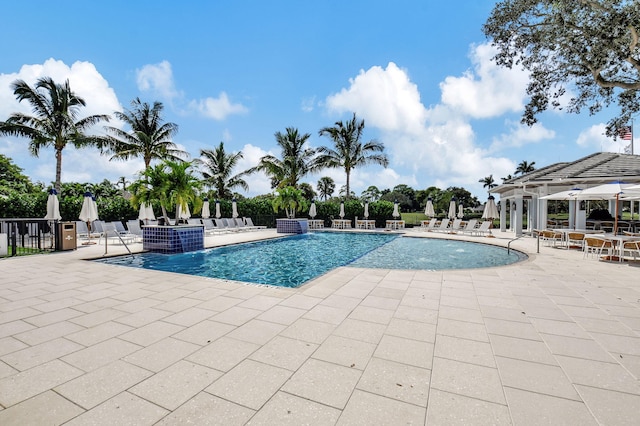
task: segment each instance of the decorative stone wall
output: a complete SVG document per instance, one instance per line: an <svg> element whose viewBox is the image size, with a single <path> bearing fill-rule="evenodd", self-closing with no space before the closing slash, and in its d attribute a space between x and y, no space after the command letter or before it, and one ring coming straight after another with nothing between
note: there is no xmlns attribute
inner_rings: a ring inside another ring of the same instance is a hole
<svg viewBox="0 0 640 426"><path fill-rule="evenodd" d="M309 228L307 219L276 219L277 229L277 233L284 233L297 234L308 233Z"/></svg>
<svg viewBox="0 0 640 426"><path fill-rule="evenodd" d="M180 253L204 249L204 226L200 225L182 225L180 226L143 226L143 249L149 251L167 254Z"/></svg>

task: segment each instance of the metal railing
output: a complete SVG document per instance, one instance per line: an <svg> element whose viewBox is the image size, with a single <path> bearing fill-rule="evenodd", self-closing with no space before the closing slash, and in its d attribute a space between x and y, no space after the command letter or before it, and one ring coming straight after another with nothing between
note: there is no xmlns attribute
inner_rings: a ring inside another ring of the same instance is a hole
<svg viewBox="0 0 640 426"><path fill-rule="evenodd" d="M7 256L15 256L33 254L54 251L58 249L57 244L56 233L58 229L58 221L51 221L46 219L32 218L2 218L0 221L0 257Z"/></svg>

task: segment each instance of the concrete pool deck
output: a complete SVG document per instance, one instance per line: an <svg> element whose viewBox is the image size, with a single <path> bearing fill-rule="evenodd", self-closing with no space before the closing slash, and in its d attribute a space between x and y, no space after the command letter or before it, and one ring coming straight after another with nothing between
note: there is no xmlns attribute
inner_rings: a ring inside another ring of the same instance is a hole
<svg viewBox="0 0 640 426"><path fill-rule="evenodd" d="M102 256L105 245L82 246L73 251L0 260L0 425L173 424L267 425L480 424L638 424L640 410L640 266L584 259L581 252L541 246L537 255L535 238L523 237L510 245L530 255L528 261L496 268L441 271L421 271L338 268L297 289L277 288L108 265L82 260ZM273 237L274 230L207 236L206 246ZM495 231L496 239L428 233L429 237L462 239L506 245L514 235ZM123 246L109 245L108 254L125 253ZM427 236L419 230L407 230L408 235Z"/></svg>

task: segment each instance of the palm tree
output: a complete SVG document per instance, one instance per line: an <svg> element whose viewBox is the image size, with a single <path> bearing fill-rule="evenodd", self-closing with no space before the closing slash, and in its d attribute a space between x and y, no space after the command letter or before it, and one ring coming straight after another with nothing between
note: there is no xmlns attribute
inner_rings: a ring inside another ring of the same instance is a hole
<svg viewBox="0 0 640 426"><path fill-rule="evenodd" d="M201 201L198 195L202 186L201 182L195 175L191 173L192 166L192 162L176 161L166 160L164 163L169 171L167 175L169 180L168 193L168 200L171 205L180 206L183 211L187 209L189 202L193 205L195 211L201 209ZM179 218L177 208L176 210L176 224Z"/></svg>
<svg viewBox="0 0 640 426"><path fill-rule="evenodd" d="M272 204L274 211L277 212L282 209L284 209L287 218L295 218L295 212L300 211L307 208L307 204L305 199L302 194L302 191L292 186L288 186L277 189L277 196L273 199Z"/></svg>
<svg viewBox="0 0 640 426"><path fill-rule="evenodd" d="M314 161L315 150L311 148L305 148L306 143L310 136L310 133L300 134L297 129L288 127L285 134L278 132L275 133L276 142L280 146L281 150L282 158L280 159L272 155L263 156L260 160L259 165L253 168L248 172L263 171L271 178L272 188L280 188L288 186L297 187L299 181L307 174L316 169Z"/></svg>
<svg viewBox="0 0 640 426"><path fill-rule="evenodd" d="M107 127L106 131L110 134L108 138L110 150L113 154L110 160L126 160L137 157L142 157L146 168L150 168L150 164L153 159L178 161L188 157L188 153L178 149L171 139L179 131L176 123L163 123L161 116L163 104L159 102L154 102L153 107L137 98L131 102L132 109L113 113L116 117L126 123L131 128L130 132L114 127Z"/></svg>
<svg viewBox="0 0 640 426"><path fill-rule="evenodd" d="M247 175L249 171L244 171L235 175L231 174L239 161L243 156L242 152L232 153L225 152L223 141L214 150L200 149L201 159L194 160L194 163L203 166L204 170L202 174L204 178L204 184L214 189L216 198L232 198L234 188L239 187L246 191L250 188L243 177Z"/></svg>
<svg viewBox="0 0 640 426"><path fill-rule="evenodd" d="M168 216L166 210L168 203L168 195L170 184L166 166L163 162L143 170L139 175L139 179L132 183L129 188L132 194L130 201L131 205L137 209L143 204L151 204L155 201L159 202L162 212L162 217L168 222Z"/></svg>
<svg viewBox="0 0 640 426"><path fill-rule="evenodd" d="M55 83L51 77L42 77L32 87L22 80L16 80L11 86L18 101L26 100L30 104L35 115L31 116L20 113L14 113L4 122L0 122L0 135L20 136L31 139L29 149L32 155L37 157L41 148L50 146L54 148L56 160L55 189L61 194L62 153L68 142L76 148L92 146L103 147L105 142L104 137L87 135L83 132L102 121L109 121L109 115L92 115L78 120L81 107L87 106L85 101L71 90L68 79L62 84Z"/></svg>
<svg viewBox="0 0 640 426"><path fill-rule="evenodd" d="M361 199L371 202L379 200L382 194L381 192L376 186L372 185L373 186L370 186L365 190L361 193Z"/></svg>
<svg viewBox="0 0 640 426"><path fill-rule="evenodd" d="M333 127L328 127L322 128L319 132L320 136L326 135L332 139L335 149L323 146L317 150L320 155L316 161L320 166L334 168L342 168L346 174L346 187L345 191L347 199L351 196L350 183L351 172L357 167L372 164L379 164L386 168L389 162L387 156L383 154L384 148L383 144L374 140L362 144L361 139L365 125L364 120L357 121L355 112L352 119L346 123L340 121L335 123Z"/></svg>
<svg viewBox="0 0 640 426"><path fill-rule="evenodd" d="M492 173L491 175L490 175L479 180L479 182L483 184L483 188L487 188L488 189L488 193L490 194L490 190L495 187L499 185L495 183Z"/></svg>
<svg viewBox="0 0 640 426"><path fill-rule="evenodd" d="M503 177L501 178L504 184L505 181L513 179L514 175L513 177L511 174L509 174L505 177Z"/></svg>
<svg viewBox="0 0 640 426"><path fill-rule="evenodd" d="M521 175L529 173L534 171L535 169L535 161L529 163L525 160L523 160L517 167L515 174L521 174Z"/></svg>
<svg viewBox="0 0 640 426"><path fill-rule="evenodd" d="M319 196L323 198L325 202L329 196L331 197L335 190L335 184L334 180L330 177L321 177L318 182L316 187L319 193Z"/></svg>

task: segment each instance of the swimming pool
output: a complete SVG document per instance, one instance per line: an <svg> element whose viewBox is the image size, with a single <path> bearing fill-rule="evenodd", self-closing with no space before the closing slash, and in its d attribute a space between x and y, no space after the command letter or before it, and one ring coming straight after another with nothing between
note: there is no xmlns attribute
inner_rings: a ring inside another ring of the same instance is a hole
<svg viewBox="0 0 640 426"><path fill-rule="evenodd" d="M379 233L317 232L274 239L228 246L178 254L143 253L130 256L102 259L97 261L105 263L261 284L289 287L296 287L339 266L399 269L448 269L471 268L504 265L521 260L527 256L518 252L488 245L449 240L401 237L397 234Z"/></svg>

